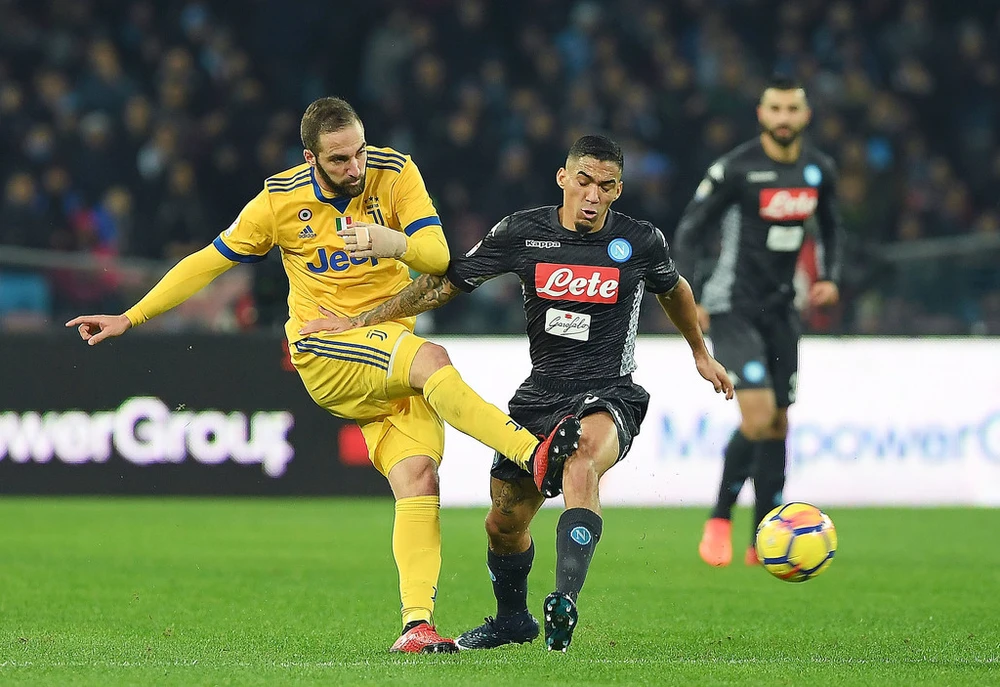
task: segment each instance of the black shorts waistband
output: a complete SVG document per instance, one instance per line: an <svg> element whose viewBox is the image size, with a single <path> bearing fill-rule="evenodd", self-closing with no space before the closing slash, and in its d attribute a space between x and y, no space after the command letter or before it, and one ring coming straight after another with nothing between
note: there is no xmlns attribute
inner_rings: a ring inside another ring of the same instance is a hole
<svg viewBox="0 0 1000 687"><path fill-rule="evenodd" d="M632 384L632 378L630 374L624 376L608 378L564 379L547 376L533 371L528 378L537 387L551 391L577 393L615 386Z"/></svg>

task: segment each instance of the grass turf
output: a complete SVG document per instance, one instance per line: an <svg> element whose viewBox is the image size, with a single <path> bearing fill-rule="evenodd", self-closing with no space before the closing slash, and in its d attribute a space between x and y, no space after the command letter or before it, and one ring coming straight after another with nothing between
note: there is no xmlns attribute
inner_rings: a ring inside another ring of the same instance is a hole
<svg viewBox="0 0 1000 687"><path fill-rule="evenodd" d="M708 569L695 554L705 509L608 509L606 528L581 599L581 626L567 655L547 653L541 643L451 656L400 656L386 653L399 628L396 577L390 550L391 502L367 500L43 499L3 498L0 509L0 684L63 685L501 684L510 685L653 684L752 685L1000 684L1000 511L964 509L894 510L832 510L841 541L837 559L822 577L801 585L783 583L738 561L727 569ZM443 511L444 559L437 613L439 629L452 635L479 623L494 610L485 564L482 508ZM544 510L536 522L536 558L529 601L536 616L553 579L555 510ZM749 533L749 516L741 511L734 526L737 533Z"/></svg>

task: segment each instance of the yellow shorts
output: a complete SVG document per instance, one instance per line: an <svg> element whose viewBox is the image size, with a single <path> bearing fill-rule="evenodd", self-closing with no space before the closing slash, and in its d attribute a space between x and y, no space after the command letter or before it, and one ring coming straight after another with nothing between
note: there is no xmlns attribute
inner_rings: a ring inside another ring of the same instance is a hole
<svg viewBox="0 0 1000 687"><path fill-rule="evenodd" d="M307 390L316 403L334 415L356 421L362 429L372 463L385 476L401 459L416 455L427 455L440 465L444 442L444 423L424 397L409 386L410 369L417 351L425 341L400 323L387 322L376 326L361 328L338 334L317 333L290 345L291 358Z"/></svg>

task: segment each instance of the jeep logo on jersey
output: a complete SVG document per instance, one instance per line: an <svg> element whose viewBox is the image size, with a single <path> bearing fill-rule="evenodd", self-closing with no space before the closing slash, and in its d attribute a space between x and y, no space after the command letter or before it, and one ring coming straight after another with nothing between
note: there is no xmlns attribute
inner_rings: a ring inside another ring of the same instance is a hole
<svg viewBox="0 0 1000 687"><path fill-rule="evenodd" d="M539 297L554 300L563 300L599 303L617 303L620 274L619 268L543 263L537 263L535 270L535 283L536 293Z"/></svg>
<svg viewBox="0 0 1000 687"><path fill-rule="evenodd" d="M378 266L378 258L359 258L350 256L346 251L342 250L331 251L328 256L327 248L319 248L314 259L316 264L307 261L306 266L309 271L317 274L322 273L327 271L340 272L347 270L351 265L361 265L369 262L372 266Z"/></svg>
<svg viewBox="0 0 1000 687"><path fill-rule="evenodd" d="M773 189L761 189L759 198L760 208L759 213L762 218L771 221L803 221L812 216L818 204L818 190L814 188L789 188Z"/></svg>

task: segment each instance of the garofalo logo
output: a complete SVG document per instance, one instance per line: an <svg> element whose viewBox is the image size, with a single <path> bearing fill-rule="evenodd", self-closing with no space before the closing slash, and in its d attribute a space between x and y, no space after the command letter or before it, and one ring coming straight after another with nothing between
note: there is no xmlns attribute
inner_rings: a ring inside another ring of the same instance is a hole
<svg viewBox="0 0 1000 687"><path fill-rule="evenodd" d="M154 397L135 397L127 400L115 410L92 412L78 410L16 413L11 411L0 413L0 460L7 459L17 463L46 463L54 459L69 464L104 463L115 453L130 462L141 466L168 463L183 463L189 458L204 465L217 465L229 460L238 464L260 464L269 477L281 477L295 454L287 436L294 423L293 415L286 411L258 411L248 414L236 411L170 409L163 401Z"/></svg>

